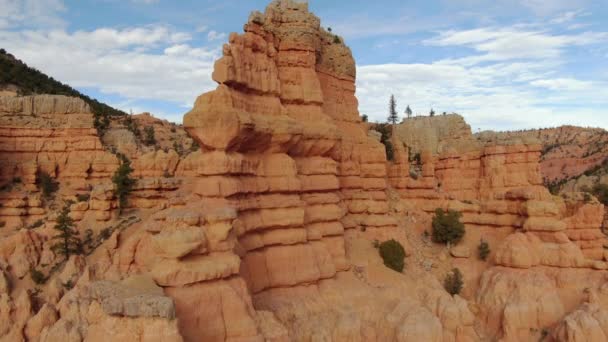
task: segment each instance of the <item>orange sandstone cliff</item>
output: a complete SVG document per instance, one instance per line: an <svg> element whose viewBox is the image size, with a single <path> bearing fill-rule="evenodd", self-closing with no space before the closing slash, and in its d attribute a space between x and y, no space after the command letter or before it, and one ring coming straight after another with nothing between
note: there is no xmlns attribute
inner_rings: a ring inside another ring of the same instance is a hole
<svg viewBox="0 0 608 342"><path fill-rule="evenodd" d="M232 34L212 74L218 89L200 96L184 120L184 130L144 115L133 118L142 126L155 126L156 143L143 146L131 130L113 123L102 136L93 127L93 115L83 102L62 96L0 97L0 178L3 186L0 202L0 339L14 341L101 340L133 341L539 341L603 341L608 335L608 274L601 223L604 207L594 199L585 202L579 193L566 198L553 197L543 185L539 161L542 148L538 143L511 139L477 139L463 121L448 116L453 125L435 126L432 121L415 121L422 129L407 126L411 121L393 129L394 160L387 161L384 145L360 120L355 95L356 64L342 39L324 30L305 2L276 0L263 13L253 12L242 34ZM427 237L432 213L438 208L462 211L466 230L464 241L455 246L432 244ZM52 247L58 211L69 198L72 219L85 242L82 253L64 260ZM120 214L111 178L123 157L131 159L136 181L125 209ZM406 249L406 268L401 274L384 266L373 241L398 240ZM449 296L440 282L454 266L463 271L465 287L461 295ZM52 199L42 195L36 183L42 170L59 183L59 190ZM492 252L488 261L481 261L475 254L481 238L490 244ZM410 165L410 150L420 152L420 165Z"/></svg>

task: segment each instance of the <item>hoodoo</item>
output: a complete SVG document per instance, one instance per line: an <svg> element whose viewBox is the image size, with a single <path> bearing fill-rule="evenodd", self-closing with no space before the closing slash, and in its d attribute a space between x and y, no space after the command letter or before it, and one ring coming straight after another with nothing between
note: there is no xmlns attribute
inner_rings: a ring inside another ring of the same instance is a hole
<svg viewBox="0 0 608 342"><path fill-rule="evenodd" d="M212 74L218 88L199 97L181 127L148 115L103 115L83 99L57 95L0 94L0 341L434 341L608 341L608 242L603 231L604 205L591 194L570 191L562 196L552 196L542 179L560 180L552 163L573 164L562 155L544 158L559 143L538 133L473 133L459 115L408 118L396 125L362 123L355 94L356 65L343 37L324 29L305 1L275 0L262 12L252 12L242 34L232 33ZM564 177L581 173L574 167L568 167ZM589 165L602 165L598 160L588 158Z"/></svg>

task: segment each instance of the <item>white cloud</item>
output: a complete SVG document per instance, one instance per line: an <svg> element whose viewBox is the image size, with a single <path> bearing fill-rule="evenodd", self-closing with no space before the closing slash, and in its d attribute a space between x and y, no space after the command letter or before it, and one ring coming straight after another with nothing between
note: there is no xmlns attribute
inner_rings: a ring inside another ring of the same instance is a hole
<svg viewBox="0 0 608 342"><path fill-rule="evenodd" d="M579 9L589 2L588 0L518 0L521 4L531 10L535 13L539 15L549 15L553 14L557 12L575 9Z"/></svg>
<svg viewBox="0 0 608 342"><path fill-rule="evenodd" d="M569 63L568 52L574 48L602 46L608 39L608 34L604 32L586 32L575 34L554 34L548 30L540 30L535 23L498 28L482 28L458 31L454 30L441 32L434 38L426 40L424 44L433 47L463 47L473 49L470 54L457 59L444 59L429 63L371 65L359 67L357 85L361 111L374 120L385 121L388 97L394 93L402 110L409 104L417 114L427 115L431 107L438 112L455 111L463 114L473 127L485 129L512 129L553 126L564 124L582 124L608 128L608 119L604 108L608 107L608 85L602 81L561 76L563 66Z"/></svg>
<svg viewBox="0 0 608 342"><path fill-rule="evenodd" d="M224 33L220 33L214 30L212 30L208 32L207 37L208 40L211 41L221 40L226 38L228 34Z"/></svg>
<svg viewBox="0 0 608 342"><path fill-rule="evenodd" d="M593 82L587 81L583 81L575 79L567 78L558 78L554 79L542 79L531 82L531 85L538 87L546 88L552 90L588 90L593 88Z"/></svg>
<svg viewBox="0 0 608 342"><path fill-rule="evenodd" d="M597 44L608 41L608 32L586 32L568 35L555 35L545 31L535 30L530 30L516 26L502 28L482 28L460 31L453 30L441 32L439 36L425 41L426 45L446 47L451 46L461 46L473 49L481 54L470 56L455 61L466 64L475 64L490 61L503 61L517 59L554 59L560 57L565 49L569 47Z"/></svg>
<svg viewBox="0 0 608 342"><path fill-rule="evenodd" d="M399 112L403 112L406 105L410 105L416 114L427 115L431 107L440 113L453 111L463 114L474 129L515 129L554 126L565 124L600 126L608 128L608 119L604 109L608 104L608 89L605 85L594 92L584 91L584 87L591 86L591 82L562 79L533 81L534 87L512 83L513 79L535 77L543 74L545 68L542 63L506 64L496 64L480 67L473 67L433 63L431 64L391 64L362 66L358 68L357 94L360 104L360 112L368 115L370 120L385 121L389 95L394 94L397 99ZM547 88L552 91L559 91L554 95L546 94Z"/></svg>
<svg viewBox="0 0 608 342"><path fill-rule="evenodd" d="M22 26L31 27L35 26L42 27L64 26L65 22L60 18L60 14L66 10L63 0L0 0L0 29L8 27Z"/></svg>
<svg viewBox="0 0 608 342"><path fill-rule="evenodd" d="M210 78L214 62L220 55L220 47L194 47L186 43L189 39L189 34L172 30L166 27L150 27L146 26L121 29L102 28L92 31L79 31L71 33L62 30L13 32L0 30L0 46L10 47L10 52L30 65L37 68L54 77L76 87L96 87L103 93L120 95L130 100L148 99L172 102L189 108L198 95L215 87L215 83Z"/></svg>

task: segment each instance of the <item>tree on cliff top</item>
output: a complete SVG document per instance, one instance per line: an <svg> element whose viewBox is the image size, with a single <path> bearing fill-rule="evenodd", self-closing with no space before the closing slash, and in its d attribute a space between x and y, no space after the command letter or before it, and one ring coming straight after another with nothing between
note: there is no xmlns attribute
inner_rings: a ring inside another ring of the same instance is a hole
<svg viewBox="0 0 608 342"><path fill-rule="evenodd" d="M398 115L396 107L396 101L394 95L391 95L389 102L389 114L388 119L387 121L393 125L397 123L398 119Z"/></svg>
<svg viewBox="0 0 608 342"><path fill-rule="evenodd" d="M68 259L71 255L80 254L82 253L82 245L78 236L79 234L75 227L73 220L69 215L71 202L66 202L60 214L57 218L56 224L53 228L60 233L52 238L54 240L58 240L58 242L51 246L52 250Z"/></svg>
<svg viewBox="0 0 608 342"><path fill-rule="evenodd" d="M413 113L409 105L408 105L405 111L406 116L407 118L411 118L412 117L412 113Z"/></svg>

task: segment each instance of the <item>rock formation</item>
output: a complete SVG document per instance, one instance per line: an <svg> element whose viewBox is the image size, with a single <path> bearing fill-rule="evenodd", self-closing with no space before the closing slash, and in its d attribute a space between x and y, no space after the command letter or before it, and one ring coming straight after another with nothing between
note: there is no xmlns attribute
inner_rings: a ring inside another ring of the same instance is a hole
<svg viewBox="0 0 608 342"><path fill-rule="evenodd" d="M553 197L543 185L541 158L543 147L536 138L474 136L462 118L454 115L410 119L392 130L393 161L387 161L385 146L359 117L355 92L356 65L343 39L323 29L318 18L301 1L275 0L263 13L253 12L241 34L232 33L212 74L218 89L200 96L184 120L184 128L143 115L112 118L106 130L94 129L94 116L84 101L60 96L0 96L0 204L0 339L15 341L99 340L140 341L510 341L603 339L606 335L606 239L600 229L604 208L598 201L578 195ZM434 245L428 238L432 213L438 208L461 211L467 234L457 246ZM68 207L82 243L81 250L66 258L54 247L57 221L65 200L73 200ZM135 182L125 207L119 212L112 176L123 158L131 160ZM406 251L405 270L399 273L386 267L375 245L394 238ZM440 282L454 266L464 273L464 288L460 295L449 295ZM38 182L42 171L60 184L54 195L44 194ZM481 239L492 247L488 260L479 260L476 252ZM144 128L154 127L154 143Z"/></svg>

